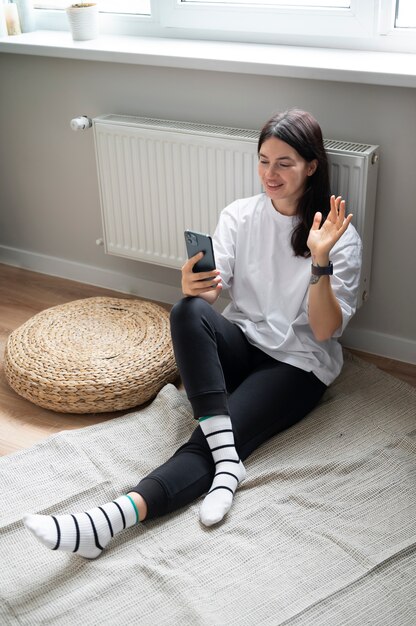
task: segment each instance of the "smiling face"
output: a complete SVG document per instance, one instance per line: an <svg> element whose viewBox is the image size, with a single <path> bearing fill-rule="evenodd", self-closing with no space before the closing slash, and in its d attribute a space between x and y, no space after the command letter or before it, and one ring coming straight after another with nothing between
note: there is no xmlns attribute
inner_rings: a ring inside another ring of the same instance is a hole
<svg viewBox="0 0 416 626"><path fill-rule="evenodd" d="M270 198L275 209L285 215L296 215L298 201L305 191L307 180L315 171L317 166L317 159L309 162L302 158L297 151L288 144L275 137L270 137L260 146L258 169L259 176L266 194Z"/></svg>

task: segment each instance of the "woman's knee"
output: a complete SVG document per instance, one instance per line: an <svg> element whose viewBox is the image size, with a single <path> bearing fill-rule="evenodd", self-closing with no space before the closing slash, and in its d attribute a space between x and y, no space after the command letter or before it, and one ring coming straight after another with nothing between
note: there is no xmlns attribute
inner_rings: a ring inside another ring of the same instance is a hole
<svg viewBox="0 0 416 626"><path fill-rule="evenodd" d="M196 318L200 319L210 308L210 304L203 299L198 297L185 297L175 304L171 310L170 317L171 327L173 328L178 325L187 324L192 320Z"/></svg>

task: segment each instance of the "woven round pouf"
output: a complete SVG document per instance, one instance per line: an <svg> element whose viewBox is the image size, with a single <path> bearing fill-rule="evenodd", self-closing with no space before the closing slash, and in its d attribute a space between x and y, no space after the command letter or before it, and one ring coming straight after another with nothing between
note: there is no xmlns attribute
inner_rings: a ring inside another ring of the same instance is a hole
<svg viewBox="0 0 416 626"><path fill-rule="evenodd" d="M178 375L171 342L168 312L159 305L141 300L96 297L74 301L47 309L36 315L10 334L6 345L4 370L8 383L21 396L42 407L64 413L99 413L126 409L140 405L154 397L164 385L175 380Z"/></svg>

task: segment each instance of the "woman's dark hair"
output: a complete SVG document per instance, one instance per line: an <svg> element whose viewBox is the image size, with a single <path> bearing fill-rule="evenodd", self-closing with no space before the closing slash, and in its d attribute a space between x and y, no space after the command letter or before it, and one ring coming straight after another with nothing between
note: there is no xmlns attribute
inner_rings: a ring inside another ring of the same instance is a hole
<svg viewBox="0 0 416 626"><path fill-rule="evenodd" d="M310 113L296 109L292 109L285 112L274 115L262 128L258 142L258 155L264 142L273 137L282 140L296 150L300 156L308 162L316 159L318 163L315 173L308 177L307 186L303 195L299 200L297 210L300 221L292 233L291 244L296 256L310 257L310 252L306 244L315 213L320 210L325 220L330 208L330 188L327 155L324 146L321 128L316 120Z"/></svg>

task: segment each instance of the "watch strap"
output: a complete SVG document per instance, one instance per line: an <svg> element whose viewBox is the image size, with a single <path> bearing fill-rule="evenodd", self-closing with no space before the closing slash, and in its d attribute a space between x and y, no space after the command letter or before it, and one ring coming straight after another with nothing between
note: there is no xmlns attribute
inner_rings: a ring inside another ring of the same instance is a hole
<svg viewBox="0 0 416 626"><path fill-rule="evenodd" d="M332 275L333 273L333 265L331 261L330 260L328 265L322 267L318 265L311 264L311 272L313 276L317 276Z"/></svg>

